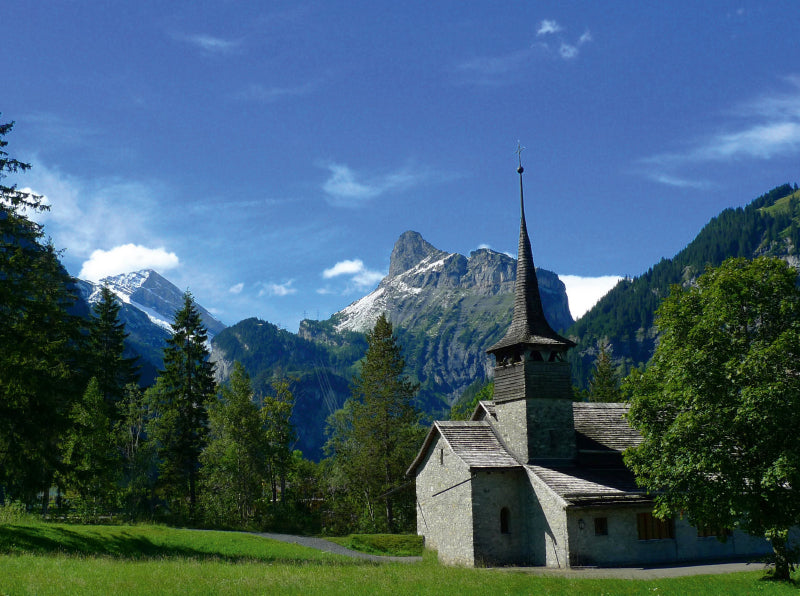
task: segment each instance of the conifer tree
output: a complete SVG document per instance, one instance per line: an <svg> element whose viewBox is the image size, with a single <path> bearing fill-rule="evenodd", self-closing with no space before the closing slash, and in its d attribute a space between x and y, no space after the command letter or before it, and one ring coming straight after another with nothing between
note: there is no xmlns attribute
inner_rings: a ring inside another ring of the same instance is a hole
<svg viewBox="0 0 800 596"><path fill-rule="evenodd" d="M396 531L409 525L414 517L414 490L401 490L405 483L405 471L413 459L422 437L422 430L418 422L419 415L412 401L419 387L404 377L405 364L391 324L383 313L378 319L373 330L367 333L368 347L360 372L353 381L351 397L342 409L330 418L328 451L333 453L335 465L345 484L345 488L363 512L361 521L362 529Z"/></svg>
<svg viewBox="0 0 800 596"><path fill-rule="evenodd" d="M100 300L92 307L93 315L89 325L89 346L91 372L96 378L110 416L116 420L116 404L122 399L127 385L137 380L135 358L128 358L124 356L125 347L124 342L128 335L125 331L125 327L119 318L120 306L113 292L105 284L101 289Z"/></svg>
<svg viewBox="0 0 800 596"><path fill-rule="evenodd" d="M190 293L185 292L183 306L176 314L172 326L173 332L164 351L164 368L157 384L153 433L158 445L159 465L159 483L169 504L171 513L178 516L187 515L192 519L196 513L199 463L199 457L205 444L208 420L207 410L210 400L215 397L216 389L213 373L213 364L209 362L209 352L206 346L207 332Z"/></svg>
<svg viewBox="0 0 800 596"><path fill-rule="evenodd" d="M41 226L30 219L27 215L49 209L40 196L1 183L8 175L28 170L30 166L9 156L4 149L8 143L4 138L12 129L13 123L0 124L0 500L4 495L31 502L37 493L43 494L45 507L51 482L58 463L57 437L67 428L70 405L85 388L85 380L74 371L80 370L79 361L80 320L68 312L76 299L73 282L59 262L57 252L51 244L44 242Z"/></svg>
<svg viewBox="0 0 800 596"><path fill-rule="evenodd" d="M595 363L593 373L589 383L588 400L595 402L618 402L623 401L622 394L620 387L620 379L611 357L611 348L607 340L602 340L598 342L598 353Z"/></svg>

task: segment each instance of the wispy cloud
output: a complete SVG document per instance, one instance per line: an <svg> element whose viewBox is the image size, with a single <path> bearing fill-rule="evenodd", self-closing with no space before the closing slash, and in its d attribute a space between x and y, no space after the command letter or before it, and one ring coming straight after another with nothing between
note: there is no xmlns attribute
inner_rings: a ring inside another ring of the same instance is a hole
<svg viewBox="0 0 800 596"><path fill-rule="evenodd" d="M258 293L258 297L271 296L281 297L291 295L297 293L297 289L292 286L295 280L290 280L282 284L270 283L265 283L261 284L261 288Z"/></svg>
<svg viewBox="0 0 800 596"><path fill-rule="evenodd" d="M240 50L243 44L242 40L232 40L214 36L207 34L202 33L198 34L174 34L172 38L186 43L210 54L229 54Z"/></svg>
<svg viewBox="0 0 800 596"><path fill-rule="evenodd" d="M78 275L78 278L97 282L105 277L145 269L153 269L162 273L178 267L180 262L176 254L168 251L163 247L153 248L132 244L124 244L108 250L94 250L89 259L85 261Z"/></svg>
<svg viewBox="0 0 800 596"><path fill-rule="evenodd" d="M674 186L701 188L707 183L689 180L677 173L692 164L714 162L731 162L741 159L753 159L768 160L773 158L790 156L800 152L800 76L793 75L785 78L790 87L789 92L774 92L740 104L728 113L728 121L719 132L708 134L693 141L683 151L658 154L641 160L645 175L658 182Z"/></svg>
<svg viewBox="0 0 800 596"><path fill-rule="evenodd" d="M322 276L325 280L343 276L348 278L351 285L346 291L347 293L353 289L362 290L370 288L382 280L386 273L375 270L371 270L366 267L361 259L355 259L341 261L329 268L323 271ZM318 291L318 293L329 293L330 289L326 288Z"/></svg>
<svg viewBox="0 0 800 596"><path fill-rule="evenodd" d="M236 295L241 294L244 288L244 283L240 282L230 287L228 291L232 294Z"/></svg>
<svg viewBox="0 0 800 596"><path fill-rule="evenodd" d="M557 33L562 31L562 27L554 20L545 19L540 22L539 27L536 32L537 36L540 36Z"/></svg>
<svg viewBox="0 0 800 596"><path fill-rule="evenodd" d="M565 60L572 60L578 57L582 46L594 40L591 33L588 29L576 39L564 35L565 28L555 20L545 19L538 24L536 31L536 41L525 48L493 56L478 56L463 60L455 65L455 71L458 76L458 82L476 85L493 86L507 84L514 81L514 76L524 71L537 55L542 56L559 57Z"/></svg>
<svg viewBox="0 0 800 596"><path fill-rule="evenodd" d="M535 53L534 47L525 49L498 56L480 56L463 61L456 65L456 71L462 78L464 82L482 85L498 85L510 81L509 75L520 71L532 58Z"/></svg>
<svg viewBox="0 0 800 596"><path fill-rule="evenodd" d="M243 101L266 103L272 103L283 99L302 96L306 95L314 91L319 84L319 81L312 81L300 85L292 86L271 86L260 84L253 84L234 95L234 98Z"/></svg>
<svg viewBox="0 0 800 596"><path fill-rule="evenodd" d="M379 175L365 176L358 174L345 164L327 163L322 165L329 171L329 176L323 184L322 189L326 195L328 202L335 206L346 207L355 207L363 204L367 201L388 193L407 189L421 183L430 176L424 171L415 171L410 168L404 168L387 174Z"/></svg>

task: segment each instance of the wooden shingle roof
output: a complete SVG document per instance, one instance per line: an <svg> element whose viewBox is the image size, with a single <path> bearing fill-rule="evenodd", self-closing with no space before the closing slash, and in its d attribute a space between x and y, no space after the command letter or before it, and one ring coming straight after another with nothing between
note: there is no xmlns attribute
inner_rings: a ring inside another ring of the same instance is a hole
<svg viewBox="0 0 800 596"><path fill-rule="evenodd" d="M506 450L488 422L484 421L435 421L416 458L407 471L407 475L412 475L421 463L437 436L441 436L456 455L470 468L521 468L521 464Z"/></svg>
<svg viewBox="0 0 800 596"><path fill-rule="evenodd" d="M526 226L522 182L522 166L518 170L520 177L520 201L521 217L516 274L514 309L511 324L503 338L486 351L491 354L516 345L536 345L561 348L563 350L575 346L573 342L559 335L551 328L544 315L532 253L531 245Z"/></svg>
<svg viewBox="0 0 800 596"><path fill-rule="evenodd" d="M573 412L577 449L585 451L611 451L620 452L625 449L639 444L642 439L640 434L630 426L625 418L630 406L626 403L593 403L575 402L573 406Z"/></svg>
<svg viewBox="0 0 800 596"><path fill-rule="evenodd" d="M623 467L609 468L574 467L556 468L540 466L528 466L529 469L570 506L605 506L617 504L648 503L652 500L644 490L637 486L632 472Z"/></svg>

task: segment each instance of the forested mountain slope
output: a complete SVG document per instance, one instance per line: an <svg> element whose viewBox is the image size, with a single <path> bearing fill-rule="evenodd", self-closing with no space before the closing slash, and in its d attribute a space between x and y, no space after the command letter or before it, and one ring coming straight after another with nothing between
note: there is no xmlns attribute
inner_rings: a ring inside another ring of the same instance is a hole
<svg viewBox="0 0 800 596"><path fill-rule="evenodd" d="M671 259L663 259L641 276L621 281L587 313L566 332L578 345L569 353L576 386L585 387L593 365L599 340L607 340L612 348L614 357L625 374L631 367L646 364L654 350L657 334L654 324L654 312L673 284L689 284L709 265L717 266L728 257L751 257L763 255L781 256L797 267L800 262L800 193L797 185L784 184L759 197L743 208L726 209L708 223L691 243Z"/></svg>

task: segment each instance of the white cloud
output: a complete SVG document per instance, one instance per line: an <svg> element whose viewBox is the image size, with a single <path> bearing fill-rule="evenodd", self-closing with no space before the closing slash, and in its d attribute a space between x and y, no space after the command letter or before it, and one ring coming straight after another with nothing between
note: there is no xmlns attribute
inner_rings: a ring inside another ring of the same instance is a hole
<svg viewBox="0 0 800 596"><path fill-rule="evenodd" d="M294 280L290 280L282 284L270 283L262 284L262 287L258 294L259 297L265 296L274 296L281 297L297 293L297 289L292 287Z"/></svg>
<svg viewBox="0 0 800 596"><path fill-rule="evenodd" d="M334 266L324 270L322 274L323 278L328 279L341 276L348 276L354 288L348 288L347 292L351 289L363 290L372 287L383 279L385 273L379 271L367 269L362 260L358 259L339 261ZM330 293L328 288L323 288L317 292L323 294Z"/></svg>
<svg viewBox="0 0 800 596"><path fill-rule="evenodd" d="M186 42L208 53L227 54L239 49L242 44L242 40L230 40L206 34L182 35L178 34L173 36L178 40Z"/></svg>
<svg viewBox="0 0 800 596"><path fill-rule="evenodd" d="M563 28L554 20L550 20L546 19L541 21L538 29L536 34L539 36L560 32Z"/></svg>
<svg viewBox="0 0 800 596"><path fill-rule="evenodd" d="M44 225L46 234L52 238L55 246L60 249L66 249L65 258L73 260L86 260L97 247L107 248L129 243L143 245L157 246L165 243L154 232L153 222L158 220L160 209L158 205L162 192L154 185L139 181L133 182L116 178L108 179L99 178L90 181L63 174L57 169L46 166L34 159L32 168L25 176L26 183L37 193L44 196L46 204L51 206L50 211L34 215L35 220Z"/></svg>
<svg viewBox="0 0 800 596"><path fill-rule="evenodd" d="M570 59L574 58L579 54L577 46L566 44L568 43L562 43L559 49L559 53L563 59Z"/></svg>
<svg viewBox="0 0 800 596"><path fill-rule="evenodd" d="M243 291L244 285L245 284L240 282L234 285L229 288L229 292L233 294L239 294Z"/></svg>
<svg viewBox="0 0 800 596"><path fill-rule="evenodd" d="M800 77L793 75L785 78L791 87L789 92L763 95L737 106L728 115L733 118L724 127L724 131L707 135L695 141L683 152L665 153L642 159L641 163L646 166L645 175L656 181L673 186L704 188L706 183L689 180L674 172L700 162L732 162L740 158L769 160L773 158L790 156L800 152Z"/></svg>
<svg viewBox="0 0 800 596"><path fill-rule="evenodd" d="M583 277L572 275L559 275L559 279L565 284L569 303L570 312L575 321L594 306L600 298L601 298L623 278L618 276Z"/></svg>
<svg viewBox="0 0 800 596"><path fill-rule="evenodd" d="M145 269L153 269L162 272L178 267L180 263L176 254L167 251L164 247L154 249L134 244L127 244L115 247L108 251L98 250L93 251L89 259L84 262L79 274L79 278L97 282L105 277Z"/></svg>
<svg viewBox="0 0 800 596"><path fill-rule="evenodd" d="M428 177L425 172L413 172L409 169L403 169L389 174L360 180L358 175L346 165L334 163L329 163L324 165L329 170L330 175L322 187L330 203L336 206L351 207L357 206L368 200L372 199L389 192L401 190L418 184Z"/></svg>

